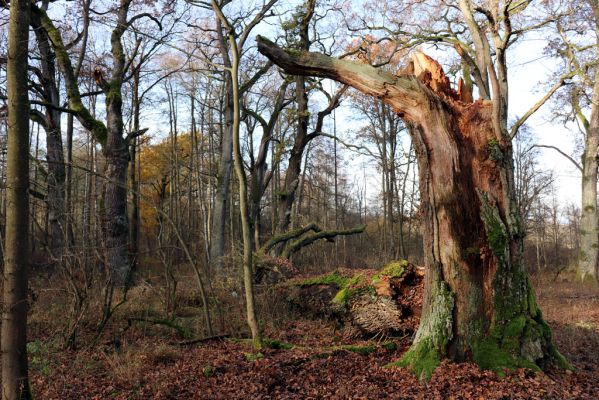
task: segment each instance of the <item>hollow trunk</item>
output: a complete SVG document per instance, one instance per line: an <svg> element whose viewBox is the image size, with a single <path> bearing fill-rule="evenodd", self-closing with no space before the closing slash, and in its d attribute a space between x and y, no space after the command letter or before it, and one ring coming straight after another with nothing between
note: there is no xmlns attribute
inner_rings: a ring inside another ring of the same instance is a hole
<svg viewBox="0 0 599 400"><path fill-rule="evenodd" d="M381 99L414 128L409 130L416 150L419 169L422 205L424 258L426 270L424 299L421 323L413 345L400 363L409 367L420 377L430 376L441 359L446 357L456 361L473 360L482 367L499 371L505 367L526 367L538 369L552 361L565 362L552 344L550 331L535 302L535 296L522 265L523 233L514 197L511 145L497 129L493 119L493 101L468 101L468 93L455 93L438 63L421 53L415 53L411 66L404 74L397 76L385 73L367 65L334 59L315 53L288 53L262 38L258 38L259 50L289 73L312 75L334 79Z"/></svg>

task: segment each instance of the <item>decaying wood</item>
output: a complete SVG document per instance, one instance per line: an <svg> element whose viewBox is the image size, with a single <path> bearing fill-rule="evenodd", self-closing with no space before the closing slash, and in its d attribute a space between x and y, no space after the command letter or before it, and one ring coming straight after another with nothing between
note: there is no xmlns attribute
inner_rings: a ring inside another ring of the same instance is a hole
<svg viewBox="0 0 599 400"><path fill-rule="evenodd" d="M472 360L492 369L522 366L544 367L553 362L566 365L551 341L551 333L538 308L522 263L523 229L515 197L511 139L506 127L507 82L503 69L493 76L493 100L482 99L472 102L471 89L462 84L454 91L440 64L418 51L412 54L412 65L399 75L394 75L361 63L336 59L318 53L287 51L264 38L257 37L259 51L290 74L315 76L333 79L381 100L390 106L406 123L417 155L423 226L424 263L427 270L421 323L412 348L404 357L404 365L416 368L418 374L430 375L436 364L423 367L420 358L439 359L446 357L459 361ZM514 320L520 321L515 331L509 328Z"/></svg>
<svg viewBox="0 0 599 400"><path fill-rule="evenodd" d="M423 270L409 263L400 277L383 275L373 270L345 270L340 272L340 276L358 277L356 284L344 289L349 290L346 300L340 302L335 299L344 288L335 283L319 283L317 279L313 280L314 284L304 284L311 281L294 280L283 285L283 298L292 308L309 317L335 320L341 325L346 336L370 338L375 337L411 334L417 329L420 316L424 275Z"/></svg>

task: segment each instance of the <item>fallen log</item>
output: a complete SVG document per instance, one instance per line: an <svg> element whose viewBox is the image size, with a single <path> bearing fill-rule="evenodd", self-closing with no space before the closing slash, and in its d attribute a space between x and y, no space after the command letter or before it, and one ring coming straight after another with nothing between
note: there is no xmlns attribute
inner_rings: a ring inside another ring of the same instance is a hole
<svg viewBox="0 0 599 400"><path fill-rule="evenodd" d="M346 336L367 338L405 335L414 333L418 326L422 304L423 270L405 261L390 263L380 270L338 270L326 275L307 278L297 278L282 284L285 301L295 310L304 315L314 318L321 318L334 321L342 327Z"/></svg>

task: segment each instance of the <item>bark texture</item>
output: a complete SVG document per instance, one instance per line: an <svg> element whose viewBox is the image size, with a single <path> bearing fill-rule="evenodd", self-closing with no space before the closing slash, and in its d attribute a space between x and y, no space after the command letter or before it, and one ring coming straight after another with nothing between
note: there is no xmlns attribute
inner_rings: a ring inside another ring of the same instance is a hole
<svg viewBox="0 0 599 400"><path fill-rule="evenodd" d="M597 182L599 162L599 69L596 69L592 95L592 106L590 120L586 120L578 108L578 113L582 118L582 123L585 129L585 149L582 160L581 219L581 232L579 269L582 279L589 277L599 279L598 265L599 261L599 213L597 209ZM595 32L599 39L599 7L596 2L590 2L595 18Z"/></svg>
<svg viewBox="0 0 599 400"><path fill-rule="evenodd" d="M8 125L6 178L6 201L7 205L4 256L2 317L1 332L2 374L2 400L30 399L31 395L28 379L27 356L27 274L29 266L29 205L28 201L29 179L29 112L27 67L28 63L29 22L30 18L29 0L11 0L10 11L7 69Z"/></svg>
<svg viewBox="0 0 599 400"><path fill-rule="evenodd" d="M49 39L45 31L33 21L32 25L37 39L40 55L41 73L42 77L41 82L43 89L43 100L52 106L47 106L42 125L46 132L46 143L48 167L47 183L48 187L47 201L48 209L49 239L48 247L54 257L60 258L67 234L67 215L65 205L65 188L66 174L63 151L61 127L60 96L56 76L55 57L52 50Z"/></svg>
<svg viewBox="0 0 599 400"><path fill-rule="evenodd" d="M320 76L334 79L383 100L413 128L409 130L416 150L420 174L420 190L424 217L423 234L426 275L421 324L412 347L399 364L410 367L421 378L430 376L441 359L446 357L458 361L471 360L483 367L501 372L502 368L526 367L538 370L555 361L565 366L566 362L552 344L551 333L536 304L534 294L522 265L523 233L514 196L511 145L498 122L496 101L482 100L471 102L467 94L454 91L439 64L422 53L415 53L405 75L395 76L360 63L338 60L315 53L285 51L265 39L258 37L258 45L261 52L289 73Z"/></svg>

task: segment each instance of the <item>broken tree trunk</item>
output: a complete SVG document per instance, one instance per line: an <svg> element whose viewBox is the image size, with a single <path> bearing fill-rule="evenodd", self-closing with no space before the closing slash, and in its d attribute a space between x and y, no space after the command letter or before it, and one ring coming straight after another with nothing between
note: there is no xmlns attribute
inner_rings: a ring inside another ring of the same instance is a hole
<svg viewBox="0 0 599 400"><path fill-rule="evenodd" d="M371 270L342 270L309 279L292 280L282 286L284 298L292 308L310 317L334 319L343 327L344 336L355 338L369 338L412 334L418 327L422 302L423 270L405 261L392 262L379 271Z"/></svg>
<svg viewBox="0 0 599 400"><path fill-rule="evenodd" d="M424 299L421 323L412 347L399 364L410 367L420 378L429 376L443 357L458 361L472 360L484 368L500 371L504 368L526 367L538 370L553 362L563 366L568 365L552 344L551 332L536 304L534 292L522 265L523 232L514 194L512 149L509 137L498 131L493 109L495 101L481 100L472 103L470 94L454 91L439 64L422 53L414 53L411 65L403 75L396 76L359 63L339 60L316 53L291 51L287 52L266 39L258 37L258 50L290 74L312 75L336 80L383 100L411 126L410 133L417 155L420 177L419 181L424 219L423 227L424 257L426 270Z"/></svg>

